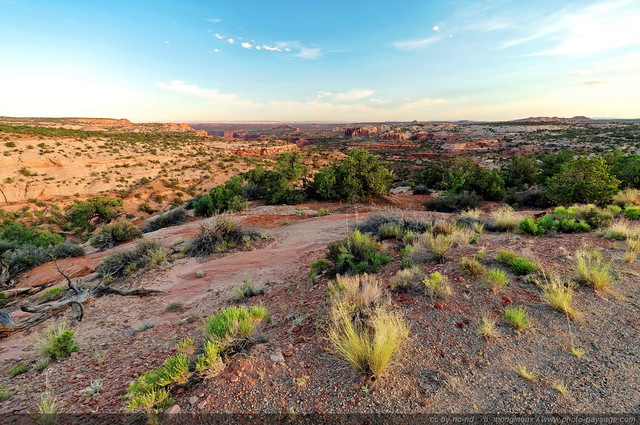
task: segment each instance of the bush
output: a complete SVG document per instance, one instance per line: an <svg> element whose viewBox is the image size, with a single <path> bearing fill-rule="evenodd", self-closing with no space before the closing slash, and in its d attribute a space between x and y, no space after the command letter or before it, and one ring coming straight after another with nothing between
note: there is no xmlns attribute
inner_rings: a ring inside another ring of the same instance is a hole
<svg viewBox="0 0 640 425"><path fill-rule="evenodd" d="M44 300L45 299L58 299L64 294L65 290L64 288L58 286L54 286L46 289L39 295L39 298Z"/></svg>
<svg viewBox="0 0 640 425"><path fill-rule="evenodd" d="M413 195L427 195L431 194L431 191L426 185L420 184L413 187L412 192Z"/></svg>
<svg viewBox="0 0 640 425"><path fill-rule="evenodd" d="M142 237L142 232L130 222L125 220L107 224L103 227L99 233L91 238L90 243L92 246L102 250L106 250L122 243L131 241Z"/></svg>
<svg viewBox="0 0 640 425"><path fill-rule="evenodd" d="M506 203L512 206L520 208L546 208L554 205L545 190L538 188L534 188L532 189L518 192L512 190L508 192L504 199Z"/></svg>
<svg viewBox="0 0 640 425"><path fill-rule="evenodd" d="M531 322L529 318L525 306L507 306L503 312L503 316L508 323L519 331L523 331L528 329L532 327Z"/></svg>
<svg viewBox="0 0 640 425"><path fill-rule="evenodd" d="M12 275L28 270L41 264L43 264L51 260L48 250L45 248L39 247L32 245L25 245L14 250L5 252L3 257L9 268L10 275Z"/></svg>
<svg viewBox="0 0 640 425"><path fill-rule="evenodd" d="M509 265L516 257L517 259L517 255L514 251L507 249L501 249L497 251L496 260L498 262L505 265Z"/></svg>
<svg viewBox="0 0 640 425"><path fill-rule="evenodd" d="M244 174L244 176L248 183L254 186L252 191L262 196L267 204L287 204L294 205L304 202L304 194L301 187L301 183L307 174L307 168L304 164L302 154L287 152L280 155L277 159L272 170L267 170L263 167L258 167Z"/></svg>
<svg viewBox="0 0 640 425"><path fill-rule="evenodd" d="M186 212L184 208L180 207L172 210L159 215L152 220L150 220L147 226L144 230L145 233L155 231L164 228L178 225L182 223L186 220Z"/></svg>
<svg viewBox="0 0 640 425"><path fill-rule="evenodd" d="M66 217L72 228L76 228L82 231L93 231L98 224L107 223L113 220L121 213L122 201L114 198L106 198L102 196L90 198L85 201L77 201L67 208L67 215Z"/></svg>
<svg viewBox="0 0 640 425"><path fill-rule="evenodd" d="M4 307L8 302L8 298L6 294L2 292L0 292L0 309Z"/></svg>
<svg viewBox="0 0 640 425"><path fill-rule="evenodd" d="M258 290L254 287L253 282L251 278L248 278L243 281L242 285L235 287L233 291L234 293L234 300L237 302L241 302L247 300L247 299L264 293L264 290Z"/></svg>
<svg viewBox="0 0 640 425"><path fill-rule="evenodd" d="M393 175L377 157L365 149L354 149L337 164L323 169L314 176L312 187L320 198L324 200L347 200L351 202L373 195L383 195L388 193L390 184L393 179Z"/></svg>
<svg viewBox="0 0 640 425"><path fill-rule="evenodd" d="M604 204L610 201L612 197L617 191L620 181L611 175L608 166L602 157L595 156L591 158L581 157L562 166L561 171L549 180L547 191L551 199L558 204L566 205L576 203L587 203Z"/></svg>
<svg viewBox="0 0 640 425"><path fill-rule="evenodd" d="M191 256L200 257L204 257L216 253L228 252L234 249L249 250L253 248L253 243L261 237L257 232L245 229L228 216L221 215L212 218L206 223L201 226L200 233L192 240L187 249L187 254Z"/></svg>
<svg viewBox="0 0 640 425"><path fill-rule="evenodd" d="M0 384L0 403L10 398L11 394L11 392L2 384Z"/></svg>
<svg viewBox="0 0 640 425"><path fill-rule="evenodd" d="M631 220L639 220L640 218L640 207L626 207L623 212L624 216Z"/></svg>
<svg viewBox="0 0 640 425"><path fill-rule="evenodd" d="M463 257L460 262L460 266L463 271L466 274L471 277L476 277L484 273L485 268L476 258Z"/></svg>
<svg viewBox="0 0 640 425"><path fill-rule="evenodd" d="M474 208L478 206L480 199L480 197L474 192L463 191L458 194L452 193L445 193L439 197L431 200L425 203L426 209L430 211L447 212L458 212Z"/></svg>
<svg viewBox="0 0 640 425"><path fill-rule="evenodd" d="M523 257L517 257L511 261L509 265L514 272L519 275L524 275L535 272L539 269L538 268L535 263Z"/></svg>
<svg viewBox="0 0 640 425"><path fill-rule="evenodd" d="M537 175L539 170L539 166L538 162L535 158L527 156L517 155L502 169L502 173L506 187L512 187L520 189L531 186L535 184Z"/></svg>
<svg viewBox="0 0 640 425"><path fill-rule="evenodd" d="M412 291L419 292L424 289L423 281L426 277L421 267L416 265L412 266L412 267L399 270L396 273L390 280L390 289L397 291Z"/></svg>
<svg viewBox="0 0 640 425"><path fill-rule="evenodd" d="M194 214L197 216L209 217L215 214L226 213L245 210L247 206L247 202L243 197L243 188L242 186L243 178L239 176L235 176L226 181L225 184L214 187L209 194L197 199L193 202Z"/></svg>
<svg viewBox="0 0 640 425"><path fill-rule="evenodd" d="M356 274L369 273L375 273L384 265L391 261L389 257L381 253L382 249L382 245L372 237L367 235L363 235L360 231L356 230L347 236L344 240L330 244L327 258L333 263L335 273L342 273Z"/></svg>
<svg viewBox="0 0 640 425"><path fill-rule="evenodd" d="M640 225L630 223L625 220L619 220L614 222L607 228L599 232L598 235L606 238L620 240L624 240L628 238L634 239L640 237Z"/></svg>
<svg viewBox="0 0 640 425"><path fill-rule="evenodd" d="M519 227L520 231L523 233L535 236L539 236L546 233L546 229L538 224L534 219L530 217L526 217L525 219L520 222Z"/></svg>
<svg viewBox="0 0 640 425"><path fill-rule="evenodd" d="M428 290L429 294L432 298L442 298L453 294L453 290L449 281L445 276L436 271L432 273L429 277L424 279L423 283Z"/></svg>
<svg viewBox="0 0 640 425"><path fill-rule="evenodd" d="M255 342L254 335L257 325L268 318L268 312L266 308L259 306L255 306L248 308L246 306L234 307L222 308L217 314L209 316L205 324L204 329L207 338L217 346L220 355L229 355L240 351L246 348L250 343Z"/></svg>
<svg viewBox="0 0 640 425"><path fill-rule="evenodd" d="M10 377L14 377L18 375L26 373L29 371L29 367L27 365L23 364L18 364L9 369L9 375Z"/></svg>
<svg viewBox="0 0 640 425"><path fill-rule="evenodd" d="M521 219L520 215L514 212L512 208L508 206L505 206L493 212L492 215L494 222L496 228L501 231L510 232L515 232L518 230Z"/></svg>
<svg viewBox="0 0 640 425"><path fill-rule="evenodd" d="M367 233L378 236L381 236L382 228L390 226L399 226L402 232L410 231L418 233L423 233L426 229L425 224L420 222L417 220L400 216L391 212L377 212L366 219L357 226L357 230L363 233Z"/></svg>
<svg viewBox="0 0 640 425"><path fill-rule="evenodd" d="M73 341L74 332L69 330L69 323L65 320L59 320L61 321L49 323L42 335L38 335L34 344L36 351L43 356L49 357L54 361L61 360L69 356L72 352L77 351L80 347Z"/></svg>
<svg viewBox="0 0 640 425"><path fill-rule="evenodd" d="M489 269L485 271L485 277L482 281L483 285L489 287L494 291L507 285L508 281L508 276L504 271L497 269Z"/></svg>
<svg viewBox="0 0 640 425"><path fill-rule="evenodd" d="M640 189L626 189L619 192L613 196L613 203L617 206L621 207L634 206L640 206Z"/></svg>
<svg viewBox="0 0 640 425"><path fill-rule="evenodd" d="M102 277L106 277L110 276L117 277L130 273L138 269L144 268L154 263L154 260L159 254L164 252L162 247L157 241L148 239L143 239L136 244L134 249L128 251L124 251L113 254L105 258L96 270Z"/></svg>
<svg viewBox="0 0 640 425"><path fill-rule="evenodd" d="M70 258L83 256L85 255L85 251L83 247L79 245L69 242L65 242L52 246L49 250L50 254L57 259Z"/></svg>

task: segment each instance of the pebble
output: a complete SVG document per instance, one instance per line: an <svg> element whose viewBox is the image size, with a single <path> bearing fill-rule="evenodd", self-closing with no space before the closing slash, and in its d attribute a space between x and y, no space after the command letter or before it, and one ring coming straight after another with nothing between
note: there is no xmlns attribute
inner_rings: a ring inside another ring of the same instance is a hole
<svg viewBox="0 0 640 425"><path fill-rule="evenodd" d="M197 407L200 410L204 409L204 406L205 408L208 402L207 400L204 400L198 404Z"/></svg>
<svg viewBox="0 0 640 425"><path fill-rule="evenodd" d="M205 277L204 276L205 274L203 270L198 270L195 272L195 276L199 278Z"/></svg>
<svg viewBox="0 0 640 425"><path fill-rule="evenodd" d="M270 355L270 359L274 362L284 362L284 358L282 353L278 351Z"/></svg>
<svg viewBox="0 0 640 425"><path fill-rule="evenodd" d="M164 414L168 415L177 414L181 412L182 410L180 406L176 404L173 405L164 412Z"/></svg>
<svg viewBox="0 0 640 425"><path fill-rule="evenodd" d="M189 404L194 405L197 403L198 403L199 399L197 396L193 396L189 398Z"/></svg>

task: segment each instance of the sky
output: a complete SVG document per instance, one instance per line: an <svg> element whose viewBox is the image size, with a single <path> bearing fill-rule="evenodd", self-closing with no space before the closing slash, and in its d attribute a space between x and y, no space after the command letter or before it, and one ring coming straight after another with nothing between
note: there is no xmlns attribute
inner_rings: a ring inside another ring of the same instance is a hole
<svg viewBox="0 0 640 425"><path fill-rule="evenodd" d="M485 1L449 0L268 0L148 1L0 0L0 116L77 117L127 118L135 122L310 121L335 122L438 120L508 120L535 116L640 118L640 1L489 0Z"/></svg>

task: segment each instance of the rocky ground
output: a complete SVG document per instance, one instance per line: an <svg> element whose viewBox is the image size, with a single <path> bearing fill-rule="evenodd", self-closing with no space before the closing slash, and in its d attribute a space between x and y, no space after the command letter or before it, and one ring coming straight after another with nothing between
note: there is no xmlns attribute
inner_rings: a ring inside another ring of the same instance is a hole
<svg viewBox="0 0 640 425"><path fill-rule="evenodd" d="M169 268L123 279L117 284L126 289L140 287L162 289L166 295L140 298L111 296L100 298L86 308L84 321L72 325L80 351L38 373L33 366L38 356L28 348L42 326L0 341L0 381L13 395L0 404L2 415L34 411L48 382L65 413L123 413L128 384L143 372L158 366L175 351L175 344L188 336L201 341L203 319L231 302L233 288L249 277L265 294L250 298L248 305L265 305L272 314L272 321L262 329L266 341L227 361L225 370L214 379L200 380L174 391L176 402L182 412L219 413L268 413L292 415L307 413L635 413L640 411L640 267L622 262L623 245L588 233L551 238L484 232L478 243L453 250L444 264L427 263L426 272L439 271L453 281L454 295L441 301L422 294L392 293L392 304L410 323L410 338L383 378L374 382L356 373L342 358L335 354L322 328L327 312L326 277L312 285L307 276L310 262L325 255L327 244L341 239L372 212L383 207L402 208L402 213L420 219L450 216L420 211L424 197L396 194L375 205L311 204L273 207L257 206L237 215L244 224L255 226L273 239L261 248L198 260L193 258L176 259ZM616 284L614 293L599 293L583 286L576 289L575 304L582 313L578 320L570 320L545 304L535 283L510 275L510 283L498 292L491 292L476 279L465 276L459 268L460 258L484 249L487 266L498 267L492 260L496 251L504 247L528 253L569 281L575 274L574 250L585 245L605 248L605 257L614 261ZM500 317L505 305L525 305L533 320L533 330L517 333ZM169 247L198 233L199 220L182 225L148 234ZM88 276L105 253L92 253L84 259L60 263L78 276ZM33 285L61 280L50 263L33 270L19 285ZM497 319L497 336L486 339L477 336L475 323L484 313ZM385 243L392 260L377 276L386 284L399 267L398 242ZM7 371L17 363L30 364L30 372L10 378ZM514 369L521 364L538 375L532 382L521 377ZM87 396L85 389L96 379L104 384L99 394ZM571 344L586 349L586 355L579 360L567 350ZM176 300L185 303L181 312L167 312L167 306ZM552 387L560 379L569 390L564 395ZM330 209L332 215L317 218L314 213L320 208Z"/></svg>

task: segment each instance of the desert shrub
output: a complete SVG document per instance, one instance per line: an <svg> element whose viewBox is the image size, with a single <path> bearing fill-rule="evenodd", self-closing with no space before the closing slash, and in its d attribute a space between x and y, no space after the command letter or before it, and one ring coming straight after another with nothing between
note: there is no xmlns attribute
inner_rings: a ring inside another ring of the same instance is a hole
<svg viewBox="0 0 640 425"><path fill-rule="evenodd" d="M133 249L116 253L104 258L102 262L96 270L103 277L111 276L118 277L139 269L149 266L152 261L163 249L157 241L148 239L141 239Z"/></svg>
<svg viewBox="0 0 640 425"><path fill-rule="evenodd" d="M331 268L330 264L327 260L323 259L319 259L311 262L309 271L308 276L312 284L316 284L318 275Z"/></svg>
<svg viewBox="0 0 640 425"><path fill-rule="evenodd" d="M531 321L524 306L507 306L503 312L503 316L508 323L519 331L523 331L528 329L532 327Z"/></svg>
<svg viewBox="0 0 640 425"><path fill-rule="evenodd" d="M431 191L426 185L421 184L414 186L412 189L412 194L415 195L427 195L431 194Z"/></svg>
<svg viewBox="0 0 640 425"><path fill-rule="evenodd" d="M40 294L39 293L39 298L42 299L58 299L64 294L65 290L64 288L58 286L54 286L46 289Z"/></svg>
<svg viewBox="0 0 640 425"><path fill-rule="evenodd" d="M122 201L114 198L106 198L102 196L98 196L82 201L77 201L67 208L67 213L66 217L71 228L75 228L81 231L93 231L100 223L107 223L115 219L121 213Z"/></svg>
<svg viewBox="0 0 640 425"><path fill-rule="evenodd" d="M316 216L319 217L326 216L331 214L329 210L322 208L320 208L317 212Z"/></svg>
<svg viewBox="0 0 640 425"><path fill-rule="evenodd" d="M564 313L569 317L573 318L577 316L578 312L573 305L573 298L574 286L570 284L566 284L556 281L552 281L540 286L544 297L548 305L553 308Z"/></svg>
<svg viewBox="0 0 640 425"><path fill-rule="evenodd" d="M69 242L64 242L53 246L49 248L50 255L57 259L78 257L85 255L85 251L83 247L79 245Z"/></svg>
<svg viewBox="0 0 640 425"><path fill-rule="evenodd" d="M161 214L152 220L150 220L147 226L144 230L145 233L150 232L164 228L178 225L182 223L186 220L186 213L185 209L180 207Z"/></svg>
<svg viewBox="0 0 640 425"><path fill-rule="evenodd" d="M0 292L0 309L4 307L8 302L8 298L6 294L2 292Z"/></svg>
<svg viewBox="0 0 640 425"><path fill-rule="evenodd" d="M535 236L539 236L546 233L546 229L537 223L536 220L530 217L527 217L521 221L519 225L519 230L523 233Z"/></svg>
<svg viewBox="0 0 640 425"><path fill-rule="evenodd" d="M377 272L381 267L391 261L388 256L382 253L382 245L372 237L355 230L347 236L344 240L330 244L327 258L333 263L335 272L352 274L373 273Z"/></svg>
<svg viewBox="0 0 640 425"><path fill-rule="evenodd" d="M0 403L10 398L11 394L11 392L2 384L0 384Z"/></svg>
<svg viewBox="0 0 640 425"><path fill-rule="evenodd" d="M92 237L90 241L91 245L101 250L106 250L122 243L131 241L142 237L142 232L130 222L126 220L121 220L121 221L110 223L104 226L99 233Z"/></svg>
<svg viewBox="0 0 640 425"><path fill-rule="evenodd" d="M223 308L215 314L208 317L205 323L204 330L208 340L212 342L216 345L221 356L228 355L241 351L256 341L255 334L258 325L264 320L268 318L268 312L265 307L255 306L248 308L246 306L234 307Z"/></svg>
<svg viewBox="0 0 640 425"><path fill-rule="evenodd" d="M302 187L302 182L307 175L308 170L303 161L302 154L287 152L280 155L277 159L272 170L268 170L263 167L258 167L251 170L244 174L244 178L251 184L255 185L254 192L259 193L264 199L267 204L289 204L294 205L304 202L304 193Z"/></svg>
<svg viewBox="0 0 640 425"><path fill-rule="evenodd" d="M563 165L561 171L549 179L547 191L551 199L558 204L566 205L576 203L587 203L604 204L610 201L612 197L617 191L620 181L611 175L608 166L602 157L595 156L591 158L581 157Z"/></svg>
<svg viewBox="0 0 640 425"><path fill-rule="evenodd" d="M497 251L496 256L496 261L500 263L505 265L509 265L516 257L517 259L517 255L513 250L505 249L501 249Z"/></svg>
<svg viewBox="0 0 640 425"><path fill-rule="evenodd" d="M391 212L377 212L360 223L356 228L361 232L381 236L381 229L385 227L398 226L403 232L410 231L421 233L426 230L426 225L418 220L404 217L398 214Z"/></svg>
<svg viewBox="0 0 640 425"><path fill-rule="evenodd" d="M508 232L515 232L518 230L521 219L520 215L514 212L512 208L508 206L505 206L497 210L492 213L492 217L494 221L494 225L498 230Z"/></svg>
<svg viewBox="0 0 640 425"><path fill-rule="evenodd" d="M611 264L604 261L600 256L591 251L585 249L576 250L577 272L577 279L579 283L592 287L597 290L607 290L612 286Z"/></svg>
<svg viewBox="0 0 640 425"><path fill-rule="evenodd" d="M521 189L525 187L529 187L535 184L537 175L539 170L539 166L538 162L534 157L518 155L511 159L509 163L502 169L502 174L506 187Z"/></svg>
<svg viewBox="0 0 640 425"><path fill-rule="evenodd" d="M332 166L324 168L314 176L312 187L320 198L326 200L335 200L342 199L352 201L366 198L367 196L387 194L393 175L377 157L365 149L354 149L338 163Z"/></svg>
<svg viewBox="0 0 640 425"><path fill-rule="evenodd" d="M379 236L381 240L392 239L401 240L404 232L402 227L398 224L392 223L384 223L379 229Z"/></svg>
<svg viewBox="0 0 640 425"><path fill-rule="evenodd" d="M373 275L365 273L361 275L347 276L337 275L335 280L330 283L327 289L329 297L334 305L348 306L355 311L367 315L374 310L385 306L388 302L388 298L382 288L380 281Z"/></svg>
<svg viewBox="0 0 640 425"><path fill-rule="evenodd" d="M426 209L430 211L447 212L457 212L475 208L479 203L480 197L474 192L463 191L459 193L445 193L438 197L428 201L425 204Z"/></svg>
<svg viewBox="0 0 640 425"><path fill-rule="evenodd" d="M49 323L45 329L43 334L37 336L34 345L35 350L40 354L44 356L49 357L54 361L61 360L69 356L72 352L77 351L80 347L73 341L74 332L69 329L69 323L65 320Z"/></svg>
<svg viewBox="0 0 640 425"><path fill-rule="evenodd" d="M426 277L421 267L417 265L411 267L398 270L394 276L390 280L390 286L392 290L399 291L414 291L419 292L424 289L423 281Z"/></svg>
<svg viewBox="0 0 640 425"><path fill-rule="evenodd" d="M43 264L51 260L49 252L46 248L26 244L21 247L8 251L3 254L3 258L7 265L8 265L10 274L16 274L28 270L41 264Z"/></svg>
<svg viewBox="0 0 640 425"><path fill-rule="evenodd" d="M447 191L450 194L459 194L463 192L474 192L481 198L488 200L500 200L504 194L504 181L501 176L497 171L487 169L476 165L471 159L463 157L457 157L450 160L440 160L436 162L430 162L425 168L419 180L427 186Z"/></svg>
<svg viewBox="0 0 640 425"><path fill-rule="evenodd" d="M436 271L431 274L428 278L423 279L423 283L428 291L430 296L433 298L443 298L449 296L453 294L453 290L450 282L447 277Z"/></svg>
<svg viewBox="0 0 640 425"><path fill-rule="evenodd" d="M187 254L191 256L204 257L216 253L227 252L234 249L249 250L253 248L254 242L261 237L257 232L244 228L228 216L220 215L211 219L201 226L200 233L192 240L187 249Z"/></svg>
<svg viewBox="0 0 640 425"><path fill-rule="evenodd" d="M487 269L484 273L484 277L482 280L483 285L488 287L495 291L500 288L505 287L508 283L508 278L507 274L503 271L498 269Z"/></svg>
<svg viewBox="0 0 640 425"><path fill-rule="evenodd" d="M568 150L563 150L549 154L540 155L540 171L537 177L537 182L544 185L546 184L550 178L559 173L564 165L568 163L573 159L575 152Z"/></svg>
<svg viewBox="0 0 640 425"><path fill-rule="evenodd" d="M18 375L26 373L29 371L29 367L26 365L21 363L14 366L10 368L9 373L9 377L14 377Z"/></svg>
<svg viewBox="0 0 640 425"><path fill-rule="evenodd" d="M601 228L609 225L620 211L615 212L615 208L600 208L592 204L588 204L581 206L577 206L577 210L578 216L588 224L590 228L596 229L597 228Z"/></svg>
<svg viewBox="0 0 640 425"><path fill-rule="evenodd" d="M633 207L629 206L624 209L623 214L626 217L631 220L639 220L640 218L640 207Z"/></svg>
<svg viewBox="0 0 640 425"><path fill-rule="evenodd" d="M495 335L495 331L496 319L493 319L486 315L478 320L476 324L476 331L477 335L486 338L488 338Z"/></svg>
<svg viewBox="0 0 640 425"><path fill-rule="evenodd" d="M464 273L471 277L475 277L479 276L485 272L485 268L476 258L463 257L460 262L460 266Z"/></svg>
<svg viewBox="0 0 640 425"><path fill-rule="evenodd" d="M439 234L435 236L428 232L425 236L427 242L430 248L432 256L434 260L440 262L444 262L446 255L453 246L453 239L451 235Z"/></svg>
<svg viewBox="0 0 640 425"><path fill-rule="evenodd" d="M544 189L539 187L535 187L529 190L519 191L509 190L505 196L504 201L509 205L519 208L546 208L554 205Z"/></svg>
<svg viewBox="0 0 640 425"><path fill-rule="evenodd" d="M636 155L622 155L620 151L615 151L605 155L607 161L611 166L611 172L617 179L621 181L621 188L640 188L640 156Z"/></svg>
<svg viewBox="0 0 640 425"><path fill-rule="evenodd" d="M209 194L197 199L193 201L194 213L197 216L209 217L215 214L245 210L247 206L247 202L243 197L243 178L239 176L234 176L228 180L222 185L217 186L212 189Z"/></svg>

